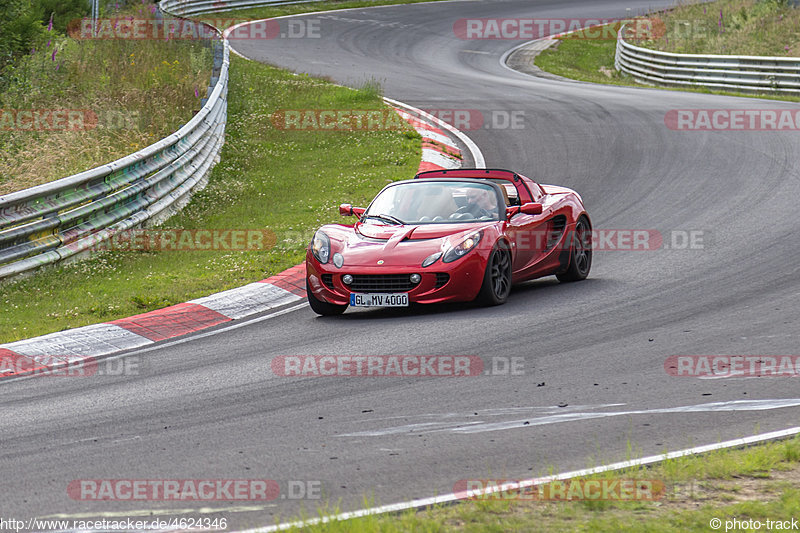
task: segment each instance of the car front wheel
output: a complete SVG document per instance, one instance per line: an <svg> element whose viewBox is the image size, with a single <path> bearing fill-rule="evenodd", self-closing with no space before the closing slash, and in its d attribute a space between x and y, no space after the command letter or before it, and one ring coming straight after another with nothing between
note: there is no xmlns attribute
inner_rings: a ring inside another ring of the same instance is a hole
<svg viewBox="0 0 800 533"><path fill-rule="evenodd" d="M481 304L489 306L498 305L505 303L510 293L511 287L511 256L509 251L497 245L491 253L485 272L483 283L477 299Z"/></svg>

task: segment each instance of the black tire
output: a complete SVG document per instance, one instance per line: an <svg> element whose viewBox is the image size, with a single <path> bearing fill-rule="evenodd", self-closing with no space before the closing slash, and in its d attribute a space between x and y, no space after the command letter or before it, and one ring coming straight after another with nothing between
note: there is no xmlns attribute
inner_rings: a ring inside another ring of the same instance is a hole
<svg viewBox="0 0 800 533"><path fill-rule="evenodd" d="M562 273L556 274L557 279L561 282L571 282L583 280L588 276L591 267L592 257L591 227L587 218L582 215L576 223L575 229L572 233L570 240L569 264L567 270Z"/></svg>
<svg viewBox="0 0 800 533"><path fill-rule="evenodd" d="M510 293L511 289L512 270L511 267L511 255L508 250L500 246L496 246L493 250L489 258L485 272L482 286L477 298L477 301L483 305L488 306L500 305L505 303Z"/></svg>
<svg viewBox="0 0 800 533"><path fill-rule="evenodd" d="M306 279L306 289L308 302L312 310L316 313L323 316L334 316L341 315L347 309L348 305L338 305L325 302L319 300L314 297Z"/></svg>

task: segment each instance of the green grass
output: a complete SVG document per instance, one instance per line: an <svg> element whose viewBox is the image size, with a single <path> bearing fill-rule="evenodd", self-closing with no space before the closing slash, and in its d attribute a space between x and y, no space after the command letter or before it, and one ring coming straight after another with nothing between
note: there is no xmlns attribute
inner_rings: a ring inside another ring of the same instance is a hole
<svg viewBox="0 0 800 533"><path fill-rule="evenodd" d="M667 461L649 468L634 468L592 476L596 479L627 478L662 480L666 489L663 497L654 501L613 502L595 501L552 502L516 500L473 500L422 511L407 511L399 514L374 516L295 529L311 533L366 532L502 532L511 531L616 533L622 531L662 533L685 532L707 533L712 530L709 524L712 518L721 518L724 532L725 521L735 517L741 520L783 520L800 519L800 437L742 449L730 449Z"/></svg>
<svg viewBox="0 0 800 533"><path fill-rule="evenodd" d="M242 59L232 54L226 137L219 164L212 171L208 187L194 196L189 206L161 226L168 228L271 229L277 236L276 246L268 251L101 252L87 260L41 270L29 277L0 284L0 304L6 312L0 313L0 342L7 342L142 313L263 279L301 262L307 244L318 225L339 220L338 203L365 204L389 181L412 177L418 168L421 152L419 135L409 127L403 131L316 132L278 130L270 122L271 114L282 109L384 109L379 86L369 81L358 91ZM219 14L223 18L255 18L285 14L402 2L381 2L328 2ZM94 60L91 47L122 47L134 45L124 41L81 42L76 45L87 63ZM107 84L119 83L127 67L108 76ZM149 143L121 146L124 155ZM155 59L143 59L146 73L156 66ZM40 140L29 149L46 150L49 145ZM138 99L131 108L146 109L148 104ZM173 93L177 107L186 100ZM156 104L146 113L160 113ZM154 58L164 50L153 48ZM187 44L178 40L176 47Z"/></svg>
<svg viewBox="0 0 800 533"><path fill-rule="evenodd" d="M230 73L228 121L221 161L212 171L209 184L183 211L169 220L163 227L186 228L270 228L277 236L277 246L266 252L227 251L161 252L103 252L88 260L42 271L31 277L0 286L0 300L5 312L0 313L0 343L79 326L111 320L167 306L265 278L300 262L314 229L322 224L339 220L338 203L365 204L387 182L415 175L421 155L419 135L412 130L342 132L278 130L270 122L270 114L281 109L381 109L385 108L375 84L357 91L232 56Z"/></svg>
<svg viewBox="0 0 800 533"><path fill-rule="evenodd" d="M733 10L733 4L753 3L753 0L721 0L714 3L698 5L682 2L675 9L652 17L664 20L667 30L662 39L638 42L637 45L660 49L659 44L670 43L669 51L678 51L682 53L713 53L755 55L760 53L775 52L774 48L763 48L762 38L773 43L782 39L793 40L800 20L800 9L780 8L791 11L791 16L786 15L779 25L773 20L779 18L781 13L761 7L755 12L763 14L763 24L758 25L751 16L746 28L761 28L752 34L730 31L722 34L707 47L709 39L668 39L678 31L673 28L687 20L702 20L697 18L705 6L707 13L719 15L720 8L725 13ZM637 83L632 77L616 70L614 66L616 39L589 39L565 37L536 57L535 65L547 72L575 80L605 84L642 87L654 87ZM740 96L798 102L800 97L769 93L759 94L714 90L701 87L659 87L660 89L709 94ZM793 24L793 29L789 33L783 21ZM777 3L773 0L766 0L765 6L769 7ZM727 51L720 52L721 46L728 46ZM701 21L697 23L699 28L707 24ZM680 42L685 42L687 47L681 48ZM664 32L653 30L653 34ZM792 49L800 50L800 45ZM603 30L602 35L610 34ZM729 45L721 44L729 41Z"/></svg>
<svg viewBox="0 0 800 533"><path fill-rule="evenodd" d="M535 64L543 70L564 77L584 81L622 85L633 85L633 82L615 69L614 64L616 41L612 40L598 40L565 39L557 41L555 45L539 54L535 60Z"/></svg>
<svg viewBox="0 0 800 533"><path fill-rule="evenodd" d="M0 73L0 110L89 110L86 123L96 127L77 130L33 131L10 128L7 122L0 121L0 194L22 189L64 177L114 160L136 151L177 130L199 110L210 80L212 61L210 50L197 41L182 40L160 41L149 39L133 40L129 39L113 40L75 39L51 31L46 41ZM140 18L153 16L147 13L133 15Z"/></svg>
<svg viewBox="0 0 800 533"><path fill-rule="evenodd" d="M794 8L785 0L718 0L712 4L700 4L683 0L678 2L676 9L653 16L653 38L636 43L641 46L674 53L748 55L782 57L800 57L800 9Z"/></svg>

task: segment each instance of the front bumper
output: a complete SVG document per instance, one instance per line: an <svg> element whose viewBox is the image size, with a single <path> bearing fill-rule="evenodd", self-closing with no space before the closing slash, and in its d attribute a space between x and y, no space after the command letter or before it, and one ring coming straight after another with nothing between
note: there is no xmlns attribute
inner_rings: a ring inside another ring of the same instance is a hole
<svg viewBox="0 0 800 533"><path fill-rule="evenodd" d="M399 290L391 292L407 292L411 303L427 304L447 302L459 302L472 301L477 297L483 281L487 259L477 250L451 263L444 263L440 260L425 269L420 266L344 266L340 269L331 264L320 264L309 251L306 260L306 272L308 288L316 299L337 305L349 305L351 292L371 292L367 290L353 290L342 282L342 276L346 274L367 276L406 275L417 273L421 275L421 281L409 290ZM437 287L437 273L440 284L443 277L441 274L447 274L450 278L442 285Z"/></svg>

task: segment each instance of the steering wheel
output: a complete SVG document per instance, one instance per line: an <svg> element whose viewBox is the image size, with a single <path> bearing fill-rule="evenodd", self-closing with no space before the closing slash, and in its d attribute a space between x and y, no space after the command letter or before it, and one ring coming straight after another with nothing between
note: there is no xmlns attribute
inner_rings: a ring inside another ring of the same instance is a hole
<svg viewBox="0 0 800 533"><path fill-rule="evenodd" d="M454 218L455 215L470 215L477 219L479 219L483 217L487 217L491 218L491 213L484 209L474 204L468 204L459 208L450 218ZM464 218L466 217L460 216L457 218Z"/></svg>

